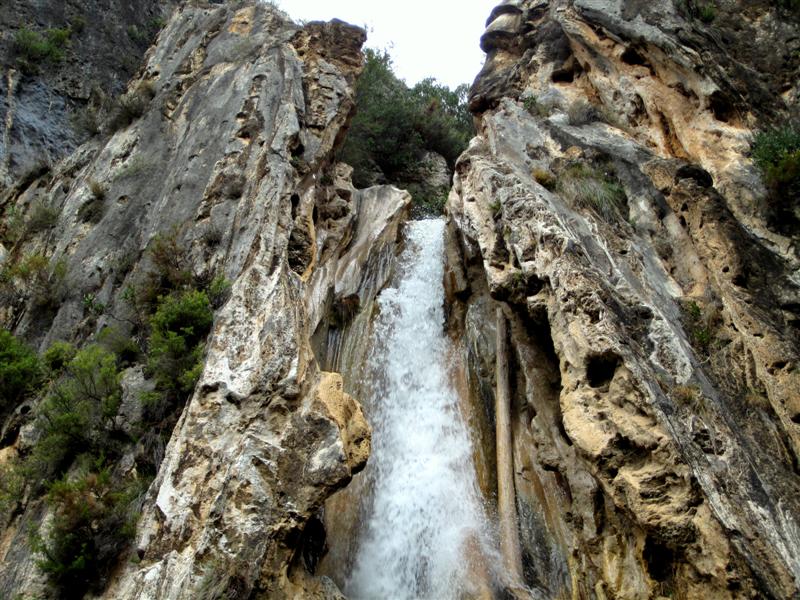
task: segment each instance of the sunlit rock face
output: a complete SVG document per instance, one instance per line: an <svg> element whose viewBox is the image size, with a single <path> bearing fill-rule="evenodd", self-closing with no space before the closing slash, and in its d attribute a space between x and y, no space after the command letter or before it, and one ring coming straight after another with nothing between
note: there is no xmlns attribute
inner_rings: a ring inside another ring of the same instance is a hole
<svg viewBox="0 0 800 600"><path fill-rule="evenodd" d="M198 385L175 426L158 473L145 500L134 544L121 558L103 596L109 598L340 597L330 580L312 578L301 559L307 522L329 496L366 465L371 433L357 400L344 393L340 375L320 371L311 348L311 335L331 318L343 296L368 303L389 275L373 267L391 256L410 203L409 194L388 186L357 192L349 182L350 168L333 162L354 108L354 85L362 66L363 30L340 22L295 24L266 2L234 2L223 4L187 3L170 18L129 90L146 92L147 106L142 115L112 135L94 139L59 164L46 177L14 184L3 198L24 215L39 202L58 209L57 221L46 232L26 238L12 253L36 252L64 265L66 285L56 310L46 316L21 295L19 304L3 306L3 323L44 349L55 339L85 340L108 324L124 327L132 309L123 291L152 267L147 249L156 235L168 235L182 251L186 269L199 279L222 275L231 283L230 296L216 313ZM3 538L0 596L47 593L28 541L28 527L43 527L45 506L36 499L14 516ZM132 370L124 381L124 405L135 419L136 395L146 388L140 371ZM104 189L100 210L88 220L81 208L92 201L94 182ZM107 308L103 316L89 315L84 301L89 296Z"/></svg>
<svg viewBox="0 0 800 600"><path fill-rule="evenodd" d="M462 344L473 401L491 407L495 305L502 305L511 327L515 483L526 579L553 597L645 598L656 597L795 597L800 585L800 478L796 467L800 449L799 294L797 231L774 220L765 207L763 183L748 156L753 129L797 114L797 58L777 59L796 46L797 18L772 7L740 3L718 9L711 25L686 12L685 3L582 0L567 3L524 0L503 2L491 15L482 42L488 61L472 87L471 105L480 131L459 161L449 203L448 253L449 327ZM487 457L495 443L490 425L475 429ZM754 43L777 51L753 52Z"/></svg>

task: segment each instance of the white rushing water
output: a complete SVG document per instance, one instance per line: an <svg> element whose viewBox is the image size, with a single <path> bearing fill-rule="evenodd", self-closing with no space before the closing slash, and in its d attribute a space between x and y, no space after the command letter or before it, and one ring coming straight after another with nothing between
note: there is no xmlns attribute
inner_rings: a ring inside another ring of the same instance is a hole
<svg viewBox="0 0 800 600"><path fill-rule="evenodd" d="M482 596L490 563L498 564L477 485L470 440L447 369L448 341L444 334L443 246L444 226L442 219L411 222L394 287L383 290L378 299L380 310L371 340L372 351L366 373L372 380L371 398L363 399L373 431L373 449L365 475L369 481L362 509L363 519L352 572L344 585L348 597L361 600L422 598L436 600Z"/></svg>

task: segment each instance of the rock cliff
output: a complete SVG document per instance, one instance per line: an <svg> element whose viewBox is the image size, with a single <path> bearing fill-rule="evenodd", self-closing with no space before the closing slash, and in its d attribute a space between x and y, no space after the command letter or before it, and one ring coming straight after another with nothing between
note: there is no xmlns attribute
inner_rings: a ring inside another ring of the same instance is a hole
<svg viewBox="0 0 800 600"><path fill-rule="evenodd" d="M0 16L5 118L0 154L0 321L47 358L46 383L0 411L0 597L197 598L338 598L359 525L359 484L334 497L366 465L372 437L357 395L378 293L389 282L412 199L391 185L354 190L349 166L334 162L352 116L365 32L339 21L296 25L269 3L238 0L225 3L183 2L165 23L158 20L171 3L105 3L87 16L77 2L51 3L39 14L21 0ZM491 13L481 43L488 57L470 92L478 134L458 161L447 205L446 327L454 342L453 374L474 438L479 485L503 522L500 545L511 577L487 584L485 594L557 598L796 598L800 592L800 271L798 198L775 202L750 156L754 131L799 118L800 45L793 3L606 0L506 0ZM80 422L69 433L96 452L88 468L81 446L44 471L51 493L34 476L56 400L65 400L79 365L63 343L115 349L108 403ZM88 515L80 530L106 560L93 576L65 577L53 537L77 505ZM154 349L166 309L195 296L207 301L207 338L185 321L162 335L181 347L166 368ZM29 28L64 52L24 55L16 32ZM70 112L89 106L103 121L82 145ZM433 156L408 180L446 186L446 165ZM136 530L108 548L98 516ZM119 99L106 105L92 95L95 82ZM98 512L125 497L125 518ZM168 402L154 407L152 397L169 384ZM145 55L144 31L161 31ZM53 165L31 169L43 154Z"/></svg>
<svg viewBox="0 0 800 600"><path fill-rule="evenodd" d="M341 376L320 371L311 349L311 336L320 325L332 322L345 299L367 302L383 284L372 265L390 258L411 198L389 186L359 192L349 183L350 168L332 163L353 109L353 85L362 67L363 30L340 22L294 25L283 13L264 3L234 2L221 5L186 3L168 21L126 93L142 105L113 131L94 137L42 177L19 180L4 192L2 204L20 218L5 220L3 323L43 351L59 339L83 344L111 326L141 340L143 332L136 293L159 260L193 282L227 281L229 288L219 302L196 385L187 402L156 425L170 442L156 450L157 475L143 501L137 533L104 583L90 586L99 596L111 598L339 597L329 580L312 578L303 563L304 547L315 540L305 525L324 500L364 466L369 452L370 430L357 401L343 392ZM53 518L51 506L30 490L15 500L1 544L0 597L51 594L36 567L29 528L45 536ZM112 432L129 440L110 476L136 480L144 439L124 433L136 430L142 384L141 365L124 371L122 402ZM4 431L2 466L29 453L36 440L37 401L31 398L16 409ZM37 287L18 266L33 256L43 257ZM32 214L44 208L49 217L32 228Z"/></svg>
<svg viewBox="0 0 800 600"><path fill-rule="evenodd" d="M63 2L31 2L27 0L10 0L4 3L0 21L0 71L0 189L17 177L28 175L49 167L72 151L93 132L87 130L98 126L93 112L103 96L109 100L123 91L129 79L141 65L143 55L177 3L173 1L146 0L135 4L120 1L104 2L67 0Z"/></svg>
<svg viewBox="0 0 800 600"><path fill-rule="evenodd" d="M797 231L785 216L777 220L764 199L766 192L748 155L753 129L797 115L797 15L764 3L727 3L701 21L694 3L588 0L560 1L508 0L492 11L482 42L488 61L472 87L471 104L480 132L460 159L448 204L450 248L447 281L451 302L448 326L462 345L474 402L486 410L481 432L486 456L493 455L494 306L501 306L509 327L514 477L526 582L557 598L748 597L796 598L800 584L798 444L800 440L799 296ZM487 461L488 491L499 468Z"/></svg>

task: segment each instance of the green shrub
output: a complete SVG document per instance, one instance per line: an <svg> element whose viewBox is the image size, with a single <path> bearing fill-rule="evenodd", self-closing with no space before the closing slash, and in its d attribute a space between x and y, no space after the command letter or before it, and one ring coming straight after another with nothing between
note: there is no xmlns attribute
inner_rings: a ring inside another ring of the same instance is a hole
<svg viewBox="0 0 800 600"><path fill-rule="evenodd" d="M100 195L93 193L89 198L78 210L77 216L80 221L86 223L95 224L99 223L103 216L105 211L105 192L104 189Z"/></svg>
<svg viewBox="0 0 800 600"><path fill-rule="evenodd" d="M705 23L711 23L716 17L716 8L711 4L706 4L698 7L698 15L701 21Z"/></svg>
<svg viewBox="0 0 800 600"><path fill-rule="evenodd" d="M58 209L50 206L41 201L37 201L32 204L29 214L26 228L28 233L33 234L41 232L50 229L56 225L60 212Z"/></svg>
<svg viewBox="0 0 800 600"><path fill-rule="evenodd" d="M114 132L127 127L137 119L144 115L151 101L155 95L155 89L152 83L148 82L140 82L134 89L119 96L114 102L111 108L107 125L110 131Z"/></svg>
<svg viewBox="0 0 800 600"><path fill-rule="evenodd" d="M557 181L554 175L549 170L545 169L535 168L532 173L537 182L548 190L551 191L555 190L557 185Z"/></svg>
<svg viewBox="0 0 800 600"><path fill-rule="evenodd" d="M25 74L34 74L38 72L41 64L46 63L57 63L64 59L64 49L68 43L72 32L69 28L59 29L55 28L46 30L44 35L26 28L22 28L15 33L13 46L16 56L18 66Z"/></svg>
<svg viewBox="0 0 800 600"><path fill-rule="evenodd" d="M52 261L42 254L34 253L22 257L12 268L12 276L19 281L35 309L55 309L60 305L66 293L65 283L67 271L66 261L62 260Z"/></svg>
<svg viewBox="0 0 800 600"><path fill-rule="evenodd" d="M712 344L714 341L714 331L719 321L720 317L718 311L712 306L708 307L704 310L695 300L682 303L685 330L693 347L702 355L707 355L710 353Z"/></svg>
<svg viewBox="0 0 800 600"><path fill-rule="evenodd" d="M604 116L601 110L597 107L584 100L576 100L570 104L567 110L567 115L569 120L569 124L573 126L580 126L595 122L605 122Z"/></svg>
<svg viewBox="0 0 800 600"><path fill-rule="evenodd" d="M208 297L212 307L216 309L222 306L229 298L231 290L231 283L223 276L216 276L209 285L207 291Z"/></svg>
<svg viewBox="0 0 800 600"><path fill-rule="evenodd" d="M467 107L467 85L451 90L432 79L426 79L410 89L394 74L388 53L367 49L365 67L357 85L357 113L353 119L340 158L354 167L353 180L357 187L366 187L382 176L395 183L403 173L413 170L419 166L425 151L437 152L445 158L451 169L473 134L472 118Z"/></svg>
<svg viewBox="0 0 800 600"><path fill-rule="evenodd" d="M8 461L0 466L0 523L6 524L10 513L11 515L24 497L25 481L23 471L16 462Z"/></svg>
<svg viewBox="0 0 800 600"><path fill-rule="evenodd" d="M154 406L151 398L150 407L157 413L162 409L166 409L180 397L192 392L202 370L202 360L205 338L211 328L213 321L213 310L207 294L201 291L191 290L178 294L162 297L155 313L150 320L151 333L148 357L148 370L155 382L157 390L164 394L165 406L160 407Z"/></svg>
<svg viewBox="0 0 800 600"><path fill-rule="evenodd" d="M46 350L42 356L42 360L46 369L50 373L51 377L60 375L68 365L68 363L74 359L77 353L77 349L72 344L62 341L56 341Z"/></svg>
<svg viewBox="0 0 800 600"><path fill-rule="evenodd" d="M34 351L6 330L0 330L0 417L6 414L20 403L25 396L33 391L40 385L42 378L42 371L39 359Z"/></svg>
<svg viewBox="0 0 800 600"><path fill-rule="evenodd" d="M34 534L32 539L34 550L42 556L37 565L57 590L60 598L75 599L83 598L88 591L100 591L115 560L134 535L138 508L148 484L148 480L114 481L107 469L85 473L72 480L59 480L52 485L46 500L55 515L44 538Z"/></svg>
<svg viewBox="0 0 800 600"><path fill-rule="evenodd" d="M141 349L134 339L116 327L108 326L103 329L97 336L97 342L116 357L117 363L120 368L128 367L138 362L141 357Z"/></svg>
<svg viewBox="0 0 800 600"><path fill-rule="evenodd" d="M98 108L87 104L86 106L71 113L69 118L72 128L83 138L89 138L101 132L101 122Z"/></svg>
<svg viewBox="0 0 800 600"><path fill-rule="evenodd" d="M46 398L39 407L37 426L40 437L29 458L27 466L33 475L46 481L64 472L78 455L85 453L106 454L112 445L108 436L121 399L120 375L115 354L96 344L92 344L80 350L63 368L61 376L52 386ZM67 346L61 344L44 360L55 369L71 353Z"/></svg>
<svg viewBox="0 0 800 600"><path fill-rule="evenodd" d="M771 213L770 220L780 231L798 222L800 209L800 127L795 125L782 128L767 129L757 134L752 145L751 152L754 162L761 172L769 191L766 201Z"/></svg>
<svg viewBox="0 0 800 600"><path fill-rule="evenodd" d="M547 117L554 111L554 105L552 102L544 103L540 102L536 96L531 95L522 99L523 106L530 115L540 117Z"/></svg>
<svg viewBox="0 0 800 600"><path fill-rule="evenodd" d="M85 30L87 23L85 17L79 15L74 17L70 21L70 28L74 33L79 35Z"/></svg>

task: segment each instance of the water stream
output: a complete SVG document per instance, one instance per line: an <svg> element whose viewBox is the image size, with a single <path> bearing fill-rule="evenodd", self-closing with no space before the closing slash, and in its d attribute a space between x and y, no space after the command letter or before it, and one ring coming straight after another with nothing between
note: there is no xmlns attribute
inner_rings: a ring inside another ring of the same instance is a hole
<svg viewBox="0 0 800 600"><path fill-rule="evenodd" d="M348 597L365 600L418 598L435 599L490 597L491 580L497 578L489 565L500 565L495 542L478 489L469 434L459 406L459 400L451 384L446 358L450 353L444 330L443 249L444 223L440 220L410 222L407 234L407 244L399 260L399 269L392 286L384 290L378 298L379 312L369 341L371 352L363 368L370 384L367 398L361 398L373 428L373 450L365 473L361 506L361 521L344 590Z"/></svg>

